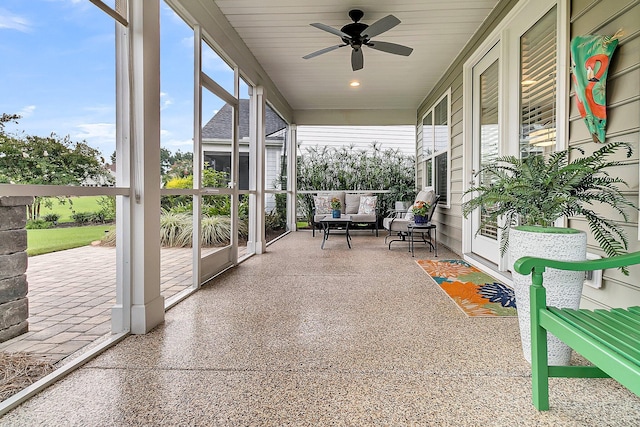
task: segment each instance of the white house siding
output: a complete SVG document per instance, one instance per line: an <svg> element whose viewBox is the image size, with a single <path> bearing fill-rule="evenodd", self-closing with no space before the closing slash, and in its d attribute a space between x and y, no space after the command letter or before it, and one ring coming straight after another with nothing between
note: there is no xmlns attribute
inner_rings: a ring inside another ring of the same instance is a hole
<svg viewBox="0 0 640 427"><path fill-rule="evenodd" d="M478 31L465 47L430 93L426 97L419 107L417 116L418 122L418 132L420 132L422 119L425 114L446 91L451 88L451 185L450 204L449 208L439 206L436 210L434 219L438 227L438 241L458 253L462 253L462 223L461 204L463 188L463 110L463 64L518 1L513 0L505 1L499 3ZM417 157L418 171L417 176L419 189L423 187L422 153L421 138L418 134Z"/></svg>
<svg viewBox="0 0 640 427"><path fill-rule="evenodd" d="M610 63L607 85L607 111L608 121L606 130L607 142L622 141L631 143L634 149L633 157L628 160L622 155L620 160L624 160L626 165L611 173L626 180L630 187L624 189L625 195L631 200L638 204L639 184L638 160L640 147L640 2L601 0L574 0L570 11L571 37L589 34L612 35L621 28L624 32ZM583 292L582 306L586 308L609 307L625 307L631 304L640 304L640 267L632 267L629 276L625 276L618 270L608 270L604 272L603 287L599 289L585 287ZM573 85L571 89L570 130L569 145L582 148L588 153L598 148L598 144L593 143L586 127L575 106ZM630 212L630 221L626 223L620 219L630 241L630 251L640 250L638 239L638 212ZM588 231L588 226L583 219L572 219L569 226ZM603 255L597 243L590 236L588 250L593 253ZM614 213L606 211L615 219Z"/></svg>
<svg viewBox="0 0 640 427"><path fill-rule="evenodd" d="M303 151L305 147L324 146L338 147L354 145L354 148L369 149L374 141L380 144L381 149L398 149L403 153L411 156L415 155L415 128L412 126L298 126L297 131L297 142L299 146Z"/></svg>
<svg viewBox="0 0 640 427"><path fill-rule="evenodd" d="M625 31L610 64L607 88L607 106L608 112L607 141L625 141L631 143L634 149L634 156L628 160L621 155L626 164L612 174L626 179L630 186L625 191L626 197L638 204L639 193L640 111L640 21L640 2L604 0L572 0L570 7L571 24L570 37L588 34L612 35L621 28ZM505 1L501 2L434 88L427 96L418 109L418 126L427 110L451 87L451 208L438 208L435 219L438 225L438 240L460 254L462 246L462 226L461 203L463 183L462 163L463 141L462 133L463 123L462 107L463 103L462 76L463 64L508 12L518 1ZM640 304L640 267L632 267L629 276L624 276L619 270L606 270L601 289L585 287L581 306L586 308L603 307L625 307L631 304ZM584 148L587 153L597 148L575 106L572 87L569 124L569 145ZM630 222L621 221L630 242L629 251L640 250L637 212L630 212ZM589 231L583 219L574 218L569 221L569 226ZM589 252L603 254L591 235L589 241ZM422 185L421 156L421 147L418 142L419 185Z"/></svg>
<svg viewBox="0 0 640 427"><path fill-rule="evenodd" d="M267 145L266 150L266 160L265 185L267 189L275 189L275 182L280 175L281 159L283 149L281 145ZM271 212L275 207L275 197L271 194L267 194L265 201L265 212Z"/></svg>

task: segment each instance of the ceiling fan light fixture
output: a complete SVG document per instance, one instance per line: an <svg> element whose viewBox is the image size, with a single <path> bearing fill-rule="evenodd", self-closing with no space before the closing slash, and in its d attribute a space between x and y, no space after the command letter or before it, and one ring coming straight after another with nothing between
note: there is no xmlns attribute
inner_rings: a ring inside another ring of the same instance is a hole
<svg viewBox="0 0 640 427"><path fill-rule="evenodd" d="M364 59L362 51L363 46L380 51L397 55L405 56L409 56L413 50L409 47L393 43L371 40L372 38L389 30L401 23L399 19L392 15L388 15L369 25L359 22L365 13L358 9L349 10L349 15L353 22L344 26L339 30L321 23L315 23L309 24L312 26L340 37L342 44L337 45L322 49L303 56L303 59L310 59L323 54L330 52L339 48L349 46L352 48L351 57L351 65L354 72L362 69L364 65Z"/></svg>

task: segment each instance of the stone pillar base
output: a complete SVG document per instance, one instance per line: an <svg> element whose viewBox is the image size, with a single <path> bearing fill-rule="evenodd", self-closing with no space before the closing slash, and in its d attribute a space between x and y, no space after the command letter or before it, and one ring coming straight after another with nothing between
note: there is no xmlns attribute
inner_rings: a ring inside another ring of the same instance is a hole
<svg viewBox="0 0 640 427"><path fill-rule="evenodd" d="M20 335L28 331L28 308L26 270L28 261L26 251L27 247L26 216L26 206L33 203L34 197L4 197L0 198L0 343Z"/></svg>

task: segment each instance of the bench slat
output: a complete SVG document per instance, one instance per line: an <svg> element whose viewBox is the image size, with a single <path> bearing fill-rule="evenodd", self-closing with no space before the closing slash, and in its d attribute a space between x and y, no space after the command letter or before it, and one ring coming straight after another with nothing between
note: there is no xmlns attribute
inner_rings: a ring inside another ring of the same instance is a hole
<svg viewBox="0 0 640 427"><path fill-rule="evenodd" d="M621 317L615 313L606 316L590 310L580 309L579 311L587 320L595 325L605 325L614 334L620 337L620 339L634 347L640 347L640 330L633 324L626 319Z"/></svg>
<svg viewBox="0 0 640 427"><path fill-rule="evenodd" d="M640 365L640 341L629 339L614 329L603 323L597 323L578 311L569 309L558 309L554 307L549 307L549 310L555 315L564 320L573 326L588 334L602 344L619 353L624 357L634 362L635 364Z"/></svg>
<svg viewBox="0 0 640 427"><path fill-rule="evenodd" d="M619 328L621 332L627 335L632 338L640 341L640 328L632 324L631 325L623 319L621 319L618 315L610 313L608 310L598 309L593 311L585 310L590 316L594 318L599 319L603 322L611 322L614 327Z"/></svg>
<svg viewBox="0 0 640 427"><path fill-rule="evenodd" d="M539 325L568 345L608 375L615 379L634 393L640 397L640 370L638 365L607 346L600 345L600 342L589 334L572 325L567 321L554 314L558 309L549 306L547 310L539 309ZM550 370L546 367L548 374L561 374L563 370Z"/></svg>
<svg viewBox="0 0 640 427"><path fill-rule="evenodd" d="M628 311L631 309L614 308L610 310L610 311L626 319L635 324L637 328L640 328L640 313L635 313L632 311ZM633 308L637 308L635 307L630 307Z"/></svg>

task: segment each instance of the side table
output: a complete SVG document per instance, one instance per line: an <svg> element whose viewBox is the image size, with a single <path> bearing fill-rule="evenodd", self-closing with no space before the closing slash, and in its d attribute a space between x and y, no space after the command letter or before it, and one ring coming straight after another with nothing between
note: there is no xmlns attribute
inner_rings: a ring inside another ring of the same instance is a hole
<svg viewBox="0 0 640 427"><path fill-rule="evenodd" d="M430 250L433 249L435 253L435 257L437 257L437 240L436 225L430 222L422 224L418 224L414 222L408 223L409 246L413 258L414 255L414 248L415 234L420 233L424 242L429 244ZM425 240L424 236L425 232L428 236L428 240Z"/></svg>

